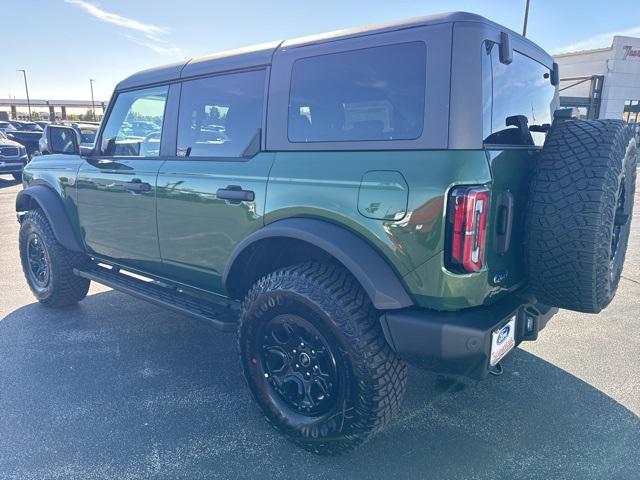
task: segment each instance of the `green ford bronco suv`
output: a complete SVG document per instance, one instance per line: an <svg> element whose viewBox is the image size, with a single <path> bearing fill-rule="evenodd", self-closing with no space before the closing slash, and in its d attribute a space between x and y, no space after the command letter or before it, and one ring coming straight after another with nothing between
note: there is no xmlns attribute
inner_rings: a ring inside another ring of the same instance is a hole
<svg viewBox="0 0 640 480"><path fill-rule="evenodd" d="M252 395L272 425L302 447L322 455L349 451L373 436L398 413L406 385L407 363L444 374L480 379L501 372L500 360L521 342L534 340L558 307L595 314L610 304L618 285L628 242L636 172L636 146L632 130L621 121L582 121L558 107L559 68L541 48L510 30L473 14L453 13L308 37L212 55L137 73L117 85L93 149L81 148L71 128L50 126L42 156L34 158L24 171L24 188L17 197L22 267L33 293L45 306L60 307L82 300L92 280L207 322L224 331L237 330L241 365Z"/></svg>

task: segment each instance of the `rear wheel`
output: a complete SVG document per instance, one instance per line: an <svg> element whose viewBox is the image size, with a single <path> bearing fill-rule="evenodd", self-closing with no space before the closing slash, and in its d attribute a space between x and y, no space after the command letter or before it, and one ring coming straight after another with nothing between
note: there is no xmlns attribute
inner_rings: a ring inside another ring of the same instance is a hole
<svg viewBox="0 0 640 480"><path fill-rule="evenodd" d="M568 121L553 126L537 163L531 185L530 202L527 223L527 250L530 282L535 293L542 302L562 308L590 313L598 313L610 303L618 287L628 244L636 181L637 148L632 129L622 121L603 120L599 121Z"/></svg>
<svg viewBox="0 0 640 480"><path fill-rule="evenodd" d="M19 236L19 244L21 261L24 274L33 293L40 303L48 306L59 307L75 304L86 296L91 282L84 278L76 276L73 272L74 268L83 266L88 260L86 255L65 249L56 239L47 219L40 210L30 210L22 219Z"/></svg>
<svg viewBox="0 0 640 480"><path fill-rule="evenodd" d="M295 443L314 453L326 455L339 454L353 449L365 442L388 423L398 410L405 390L407 367L392 351L384 338L376 312L366 294L354 278L340 266L314 263L308 263L277 271L259 280L248 294L243 305L239 330L239 346L244 375L255 399L272 425Z"/></svg>

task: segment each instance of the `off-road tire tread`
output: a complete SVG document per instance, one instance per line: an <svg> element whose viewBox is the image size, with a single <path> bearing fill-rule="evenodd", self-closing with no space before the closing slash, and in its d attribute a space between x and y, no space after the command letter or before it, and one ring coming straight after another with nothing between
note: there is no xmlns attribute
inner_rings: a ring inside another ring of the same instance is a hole
<svg viewBox="0 0 640 480"><path fill-rule="evenodd" d="M299 438L290 438L293 442L314 453L322 455L336 455L348 452L363 444L390 422L399 411L406 388L407 366L392 350L386 341L379 320L379 314L373 306L369 298L355 278L340 265L311 262L285 268L271 273L258 280L248 293L243 303L240 325L250 311L251 307L262 294L277 290L287 290L304 296L318 305L345 335L355 354L349 353L351 362L358 378L367 380L361 383L358 429L358 433L339 440L309 442ZM267 414L267 418L275 429L280 431L279 425Z"/></svg>
<svg viewBox="0 0 640 480"><path fill-rule="evenodd" d="M562 308L589 313L598 313L612 300L620 277L610 279L609 256L619 182L626 150L633 136L632 130L621 121L614 120L580 121L576 120L554 125L547 137L544 147L535 167L531 183L526 228L526 250L530 284L534 292L542 302ZM635 181L637 154L633 151L631 171ZM624 257L628 239L628 232L619 247ZM630 196L633 203L633 191Z"/></svg>
<svg viewBox="0 0 640 480"><path fill-rule="evenodd" d="M86 297L90 284L89 280L74 274L73 270L86 264L89 260L85 254L71 251L62 246L57 240L47 218L41 210L34 209L27 212L22 221L23 226L28 222L35 224L47 248L51 263L51 282L53 286L51 294L45 298L39 298L38 294L31 286L25 264L26 250L26 231L21 226L19 245L23 271L29 285L39 302L50 307L62 307L75 304Z"/></svg>

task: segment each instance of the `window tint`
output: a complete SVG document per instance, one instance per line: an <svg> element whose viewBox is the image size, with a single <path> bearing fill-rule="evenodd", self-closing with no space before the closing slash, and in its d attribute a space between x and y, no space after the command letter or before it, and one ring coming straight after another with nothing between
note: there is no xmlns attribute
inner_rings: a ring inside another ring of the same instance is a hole
<svg viewBox="0 0 640 480"><path fill-rule="evenodd" d="M423 127L426 73L426 45L421 42L412 42L300 59L293 64L289 108L288 135L291 142L351 141L416 139L421 135Z"/></svg>
<svg viewBox="0 0 640 480"><path fill-rule="evenodd" d="M251 143L262 124L264 96L265 70L219 76L184 82L182 86L178 131L178 155L193 157L240 157Z"/></svg>
<svg viewBox="0 0 640 480"><path fill-rule="evenodd" d="M516 51L513 52L513 60L511 64L507 65L500 62L498 44L488 43L488 48L491 52L492 96L491 135L485 139L485 143L496 144L509 144L524 145L528 144L543 145L546 132L531 131L531 139L524 139L516 126L508 126L506 121L508 117L520 115L527 117L529 127L547 125L551 124L555 92L555 88L550 82L550 70L538 62Z"/></svg>
<svg viewBox="0 0 640 480"><path fill-rule="evenodd" d="M120 93L117 98L105 125L101 140L101 151L104 155L113 156L155 157L159 156L161 134L168 88L167 86L162 86L136 91Z"/></svg>

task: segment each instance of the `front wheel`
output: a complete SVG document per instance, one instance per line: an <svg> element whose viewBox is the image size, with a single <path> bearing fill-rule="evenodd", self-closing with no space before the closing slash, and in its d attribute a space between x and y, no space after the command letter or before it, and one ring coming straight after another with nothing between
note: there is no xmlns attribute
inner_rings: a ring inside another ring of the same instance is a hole
<svg viewBox="0 0 640 480"><path fill-rule="evenodd" d="M75 304L86 296L91 282L84 278L76 276L73 272L74 268L82 266L89 260L84 254L70 251L63 247L56 239L47 219L40 210L32 210L26 213L21 223L19 235L19 245L22 268L30 288L40 303L53 307L60 307Z"/></svg>
<svg viewBox="0 0 640 480"><path fill-rule="evenodd" d="M364 443L387 424L399 409L406 385L407 368L386 343L376 312L365 292L349 272L337 265L309 263L287 268L270 274L258 281L246 297L241 315L239 331L239 347L244 376L256 401L272 425L296 444L314 453L328 455L344 453Z"/></svg>

